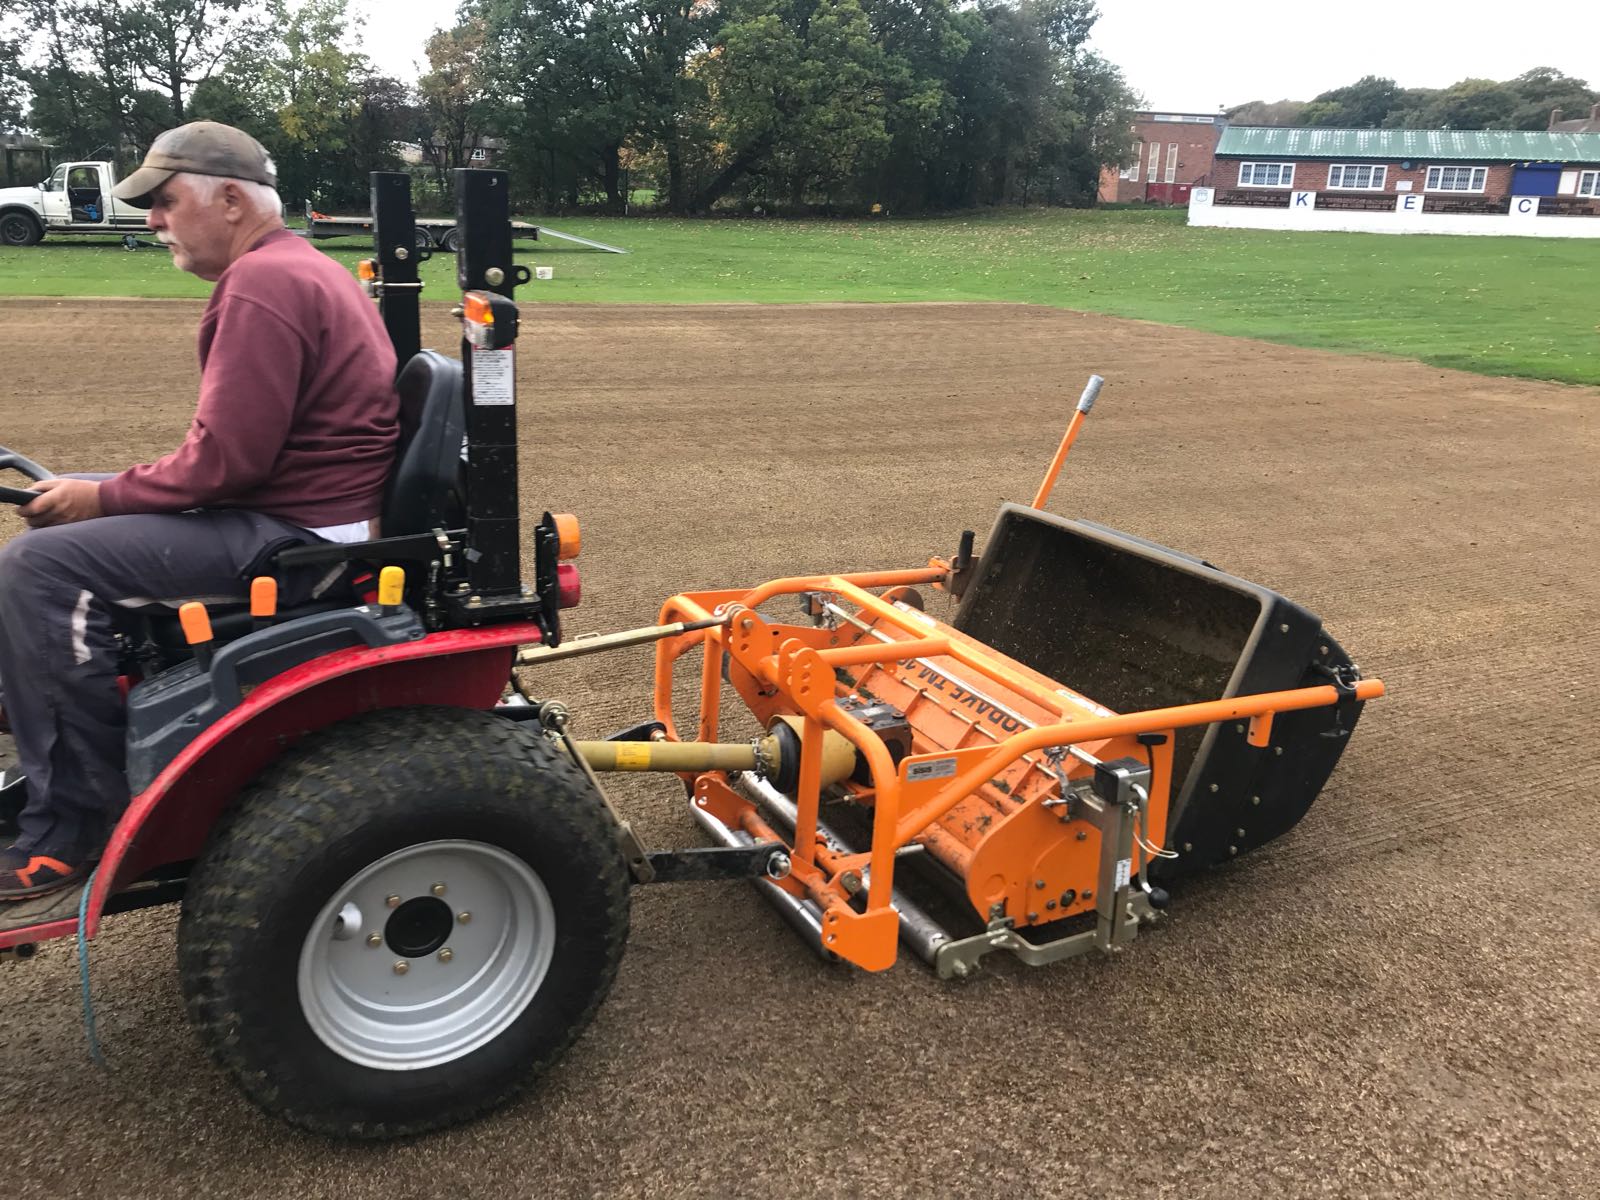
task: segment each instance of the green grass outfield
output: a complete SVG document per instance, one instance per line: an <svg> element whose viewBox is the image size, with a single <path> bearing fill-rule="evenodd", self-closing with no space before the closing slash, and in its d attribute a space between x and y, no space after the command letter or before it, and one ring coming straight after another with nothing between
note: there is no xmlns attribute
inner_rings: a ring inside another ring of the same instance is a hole
<svg viewBox="0 0 1600 1200"><path fill-rule="evenodd" d="M1600 240L1298 233L1188 228L1183 212L1049 210L905 220L820 221L558 218L552 227L628 247L629 256L613 256L552 242L519 244L519 260L554 267L555 277L523 291L524 299L607 303L1016 301L1106 313L1303 346L1401 356L1471 371L1600 384ZM210 286L174 271L162 250L124 251L116 241L56 238L29 249L0 249L0 296L204 296ZM430 298L452 298L452 261L441 254L423 270ZM355 238L318 243L351 265L370 250Z"/></svg>

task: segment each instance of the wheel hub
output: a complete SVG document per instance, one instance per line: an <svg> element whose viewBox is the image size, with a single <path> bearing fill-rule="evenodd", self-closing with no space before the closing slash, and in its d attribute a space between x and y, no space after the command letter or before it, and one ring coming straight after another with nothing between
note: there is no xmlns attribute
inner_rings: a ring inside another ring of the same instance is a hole
<svg viewBox="0 0 1600 1200"><path fill-rule="evenodd" d="M420 896L404 901L392 914L384 927L384 941L393 952L406 958L418 958L430 955L441 948L451 933L454 917L448 905L433 896Z"/></svg>
<svg viewBox="0 0 1600 1200"><path fill-rule="evenodd" d="M359 1065L392 1070L414 1070L454 1061L489 1043L522 1014L542 985L553 958L556 928L554 905L539 876L520 857L483 842L444 840L414 845L391 854L358 871L330 897L310 927L302 946L297 981L302 1011L310 1028L331 1050Z"/></svg>

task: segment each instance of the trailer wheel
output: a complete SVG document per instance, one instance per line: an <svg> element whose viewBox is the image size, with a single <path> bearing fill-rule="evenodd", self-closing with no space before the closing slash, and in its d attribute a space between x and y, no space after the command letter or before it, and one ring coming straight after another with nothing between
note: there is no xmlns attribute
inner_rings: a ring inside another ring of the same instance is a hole
<svg viewBox="0 0 1600 1200"><path fill-rule="evenodd" d="M452 228L441 237L439 243L442 248L452 254L459 252L461 245L461 236L458 228Z"/></svg>
<svg viewBox="0 0 1600 1200"><path fill-rule="evenodd" d="M29 213L18 211L12 211L0 215L0 244L17 247L28 247L36 244L42 239L44 231L39 221Z"/></svg>
<svg viewBox="0 0 1600 1200"><path fill-rule="evenodd" d="M425 227L417 226L414 231L414 243L416 248L420 250L432 250L434 243L431 235Z"/></svg>
<svg viewBox="0 0 1600 1200"><path fill-rule="evenodd" d="M214 829L190 882L179 930L179 967L187 1007L208 1049L258 1106L302 1128L333 1136L379 1139L415 1134L467 1120L508 1100L556 1061L587 1025L613 980L628 934L629 879L610 818L587 779L541 735L486 713L453 709L407 709L367 714L307 738L246 790Z"/></svg>

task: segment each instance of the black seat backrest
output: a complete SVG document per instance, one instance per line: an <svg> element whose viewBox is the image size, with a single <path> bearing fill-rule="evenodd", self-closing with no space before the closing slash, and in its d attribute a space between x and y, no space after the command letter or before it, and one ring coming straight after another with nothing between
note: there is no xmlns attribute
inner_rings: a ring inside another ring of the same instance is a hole
<svg viewBox="0 0 1600 1200"><path fill-rule="evenodd" d="M433 351L421 351L407 363L397 382L400 401L396 466L390 478L382 518L382 537L393 537L461 527L461 457L465 428L463 372L459 363Z"/></svg>

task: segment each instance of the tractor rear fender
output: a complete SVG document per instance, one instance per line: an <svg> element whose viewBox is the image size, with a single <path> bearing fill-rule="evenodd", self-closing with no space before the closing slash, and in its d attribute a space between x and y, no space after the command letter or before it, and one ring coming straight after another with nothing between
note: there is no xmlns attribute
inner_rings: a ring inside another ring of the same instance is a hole
<svg viewBox="0 0 1600 1200"><path fill-rule="evenodd" d="M380 709L432 705L487 709L499 702L510 673L516 647L541 641L538 625L522 622L482 629L446 631L396 646L345 648L301 664L263 683L184 748L131 803L117 825L96 874L88 905L88 935L95 935L107 898L154 868L197 858L218 815L238 791L301 737L358 714Z"/></svg>

